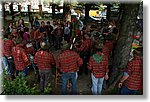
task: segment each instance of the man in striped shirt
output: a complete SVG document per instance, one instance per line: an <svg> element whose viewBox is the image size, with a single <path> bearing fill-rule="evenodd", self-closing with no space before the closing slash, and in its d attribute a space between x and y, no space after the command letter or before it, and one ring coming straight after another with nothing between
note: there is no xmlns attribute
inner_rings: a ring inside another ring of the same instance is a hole
<svg viewBox="0 0 150 102"><path fill-rule="evenodd" d="M119 88L121 88L121 94L124 95L134 95L138 92L136 91L142 90L143 86L143 60L141 52L137 50L134 50L133 54L134 58L133 57L132 61L128 62L127 69L128 70L124 71L124 74L120 81L118 85Z"/></svg>
<svg viewBox="0 0 150 102"><path fill-rule="evenodd" d="M11 33L7 34L4 34L4 40L3 38L4 44L4 49L3 53L7 60L9 67L8 65L7 75L13 79L14 77L14 71L15 71L13 58L12 53L12 49L15 45L12 39L12 37Z"/></svg>
<svg viewBox="0 0 150 102"><path fill-rule="evenodd" d="M16 71L16 75L22 77L26 76L28 74L28 70L27 66L28 66L30 62L28 57L23 47L24 47L24 44L22 38L20 37L21 38L16 38L16 47L15 45L12 49L12 53L14 60Z"/></svg>
<svg viewBox="0 0 150 102"><path fill-rule="evenodd" d="M91 88L93 96L94 95L98 95L98 94L100 95L102 91L102 87L104 79L105 77L106 81L109 77L108 76L109 69L108 71L108 56L104 55L102 52L103 43L101 42L97 42L96 46L95 44L96 52L92 57L91 55L88 65L88 69L92 71L91 75L92 81L92 88Z"/></svg>
<svg viewBox="0 0 150 102"><path fill-rule="evenodd" d="M63 48L62 46L63 51L58 57L56 67L57 65L57 69L58 67L62 73L62 94L64 95L68 94L67 91L67 83L70 79L71 80L72 86L72 94L75 94L73 95L77 94L77 89L76 85L77 81L77 71L79 71L79 68L83 63L82 59L81 59L77 53L71 50L69 50L69 45L68 47L67 41L64 45L63 43Z"/></svg>
<svg viewBox="0 0 150 102"><path fill-rule="evenodd" d="M49 47L47 43L45 42L41 42L40 45L41 45L41 49L40 50L36 52L35 56L34 63L36 63L38 67L40 76L40 91L43 92L44 92L44 88L45 88L47 87L49 82L50 82L50 77L51 79L52 74L51 70L55 64L54 58L52 54L48 51Z"/></svg>

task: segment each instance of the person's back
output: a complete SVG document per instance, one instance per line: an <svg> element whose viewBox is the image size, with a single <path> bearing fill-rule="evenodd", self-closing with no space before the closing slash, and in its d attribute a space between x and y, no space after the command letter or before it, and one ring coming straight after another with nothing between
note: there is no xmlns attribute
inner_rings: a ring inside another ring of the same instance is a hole
<svg viewBox="0 0 150 102"><path fill-rule="evenodd" d="M28 44L28 42L30 38L30 36L28 32L24 32L23 37L23 38L26 44L27 42Z"/></svg>
<svg viewBox="0 0 150 102"><path fill-rule="evenodd" d="M65 50L64 52L60 54L58 58L60 70L62 72L69 72L78 71L78 66L82 65L82 60L76 52L68 50Z"/></svg>
<svg viewBox="0 0 150 102"><path fill-rule="evenodd" d="M102 48L102 51L104 55L109 57L110 55L108 46L104 45Z"/></svg>
<svg viewBox="0 0 150 102"><path fill-rule="evenodd" d="M26 47L24 47L27 54L35 55L33 54L35 54L35 50L32 43L30 42L29 42L24 46Z"/></svg>
<svg viewBox="0 0 150 102"><path fill-rule="evenodd" d="M27 54L26 55L25 51L19 43L18 46L17 44L14 48L13 46L12 52L12 56L13 54L14 61L16 68L16 70L24 70L27 66L28 63L27 63L29 60Z"/></svg>
<svg viewBox="0 0 150 102"><path fill-rule="evenodd" d="M129 77L125 82L124 85L125 83L125 87L126 86L130 89L134 90L138 90L142 89L142 85L143 79L142 81L143 69L143 61L142 57L138 56L135 56L132 61L129 62L127 67L128 69L127 70Z"/></svg>
<svg viewBox="0 0 150 102"><path fill-rule="evenodd" d="M127 67L124 71L123 74L122 79L121 77L119 84L118 82L118 87L121 88L120 93L122 95L136 95L138 91L142 91L143 87L143 58L142 56L143 52L142 50L144 49L138 48L136 50L135 48L133 52L133 56L134 58L130 61L128 62Z"/></svg>
<svg viewBox="0 0 150 102"><path fill-rule="evenodd" d="M36 52L35 56L34 63L37 64L39 70L40 80L40 91L43 92L44 92L44 89L48 86L48 82L49 83L51 79L52 73L51 71L53 66L51 66L55 64L55 62L53 56L48 50L49 50L49 43L45 42L41 42L40 44L41 48L40 50Z"/></svg>
<svg viewBox="0 0 150 102"><path fill-rule="evenodd" d="M53 29L53 26L49 25L46 25L46 30L48 34L48 35L52 33Z"/></svg>
<svg viewBox="0 0 150 102"><path fill-rule="evenodd" d="M67 84L69 80L71 80L72 86L72 93L73 95L77 94L77 71L79 71L79 68L83 63L82 59L81 59L77 53L69 49L70 47L67 42L64 42L64 43L62 47L63 51L58 57L56 65L57 68L61 70L59 71L62 72L62 85L61 90L63 95L64 95L68 94L67 89Z"/></svg>
<svg viewBox="0 0 150 102"><path fill-rule="evenodd" d="M64 29L64 33L65 35L69 35L70 34L70 30L68 26L65 26Z"/></svg>
<svg viewBox="0 0 150 102"><path fill-rule="evenodd" d="M4 41L4 54L7 58L8 57L12 56L12 49L14 45L13 41L9 39L5 38Z"/></svg>
<svg viewBox="0 0 150 102"><path fill-rule="evenodd" d="M34 24L35 27L38 28L40 27L40 24L38 20L37 21L37 17L36 19L33 24Z"/></svg>
<svg viewBox="0 0 150 102"><path fill-rule="evenodd" d="M42 70L50 69L53 67L51 66L55 64L53 56L50 52L42 50L38 51L37 51L35 55L35 59L34 62L37 63L39 69Z"/></svg>
<svg viewBox="0 0 150 102"><path fill-rule="evenodd" d="M40 32L38 28L34 33L34 40L37 42L41 40L41 36L42 37Z"/></svg>
<svg viewBox="0 0 150 102"><path fill-rule="evenodd" d="M106 41L104 45L108 47L109 48L109 52L112 52L113 48L113 42L111 41Z"/></svg>

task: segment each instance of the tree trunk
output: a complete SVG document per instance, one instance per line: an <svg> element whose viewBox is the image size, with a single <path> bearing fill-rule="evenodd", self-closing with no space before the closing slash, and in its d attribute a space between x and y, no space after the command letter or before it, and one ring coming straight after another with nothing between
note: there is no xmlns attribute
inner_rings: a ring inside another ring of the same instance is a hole
<svg viewBox="0 0 150 102"><path fill-rule="evenodd" d="M89 16L89 13L91 6L90 4L85 4L85 20L88 20Z"/></svg>
<svg viewBox="0 0 150 102"><path fill-rule="evenodd" d="M10 10L12 18L13 21L14 19L14 12L13 7L13 3L11 2L10 6Z"/></svg>
<svg viewBox="0 0 150 102"><path fill-rule="evenodd" d="M53 2L52 7L52 19L56 18L55 17L55 4Z"/></svg>
<svg viewBox="0 0 150 102"><path fill-rule="evenodd" d="M41 17L43 16L42 9L42 5L40 3L39 8L39 13Z"/></svg>
<svg viewBox="0 0 150 102"><path fill-rule="evenodd" d="M65 17L66 13L66 3L64 1L63 8L63 17Z"/></svg>
<svg viewBox="0 0 150 102"><path fill-rule="evenodd" d="M28 13L29 21L30 23L31 15L31 5L28 5Z"/></svg>
<svg viewBox="0 0 150 102"><path fill-rule="evenodd" d="M106 17L109 22L110 18L111 6L110 4L107 4L107 12Z"/></svg>
<svg viewBox="0 0 150 102"><path fill-rule="evenodd" d="M21 16L22 16L21 11L21 5L18 5L18 13L19 11Z"/></svg>
<svg viewBox="0 0 150 102"><path fill-rule="evenodd" d="M113 70L110 76L109 83L108 81L108 86L109 86L107 90L113 89L118 81L121 77L122 73L122 70L125 69L127 64L129 60L131 48L133 39L133 35L136 29L136 20L138 12L139 4L124 4L122 5L121 5L123 10L123 14L122 18L120 22L119 35L120 33L119 37L115 51L113 62Z"/></svg>

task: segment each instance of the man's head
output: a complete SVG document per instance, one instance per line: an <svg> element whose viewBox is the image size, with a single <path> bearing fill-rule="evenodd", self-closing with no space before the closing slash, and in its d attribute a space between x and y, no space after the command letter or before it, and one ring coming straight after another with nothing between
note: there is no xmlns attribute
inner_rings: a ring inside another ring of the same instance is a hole
<svg viewBox="0 0 150 102"><path fill-rule="evenodd" d="M62 41L63 46L62 44L61 49L63 50L68 50L69 49L69 45L66 41Z"/></svg>
<svg viewBox="0 0 150 102"><path fill-rule="evenodd" d="M41 23L41 26L45 26L45 22L43 20Z"/></svg>
<svg viewBox="0 0 150 102"><path fill-rule="evenodd" d="M49 48L49 43L47 42L41 42L40 45L42 50L48 50Z"/></svg>
<svg viewBox="0 0 150 102"><path fill-rule="evenodd" d="M99 39L96 43L95 45L96 51L102 51L103 44L103 40Z"/></svg>
<svg viewBox="0 0 150 102"><path fill-rule="evenodd" d="M56 25L57 24L56 21L53 21L53 25Z"/></svg>
<svg viewBox="0 0 150 102"><path fill-rule="evenodd" d="M50 25L50 21L47 21L47 25Z"/></svg>
<svg viewBox="0 0 150 102"><path fill-rule="evenodd" d="M106 41L111 41L112 40L111 35L106 35L104 39Z"/></svg>
<svg viewBox="0 0 150 102"><path fill-rule="evenodd" d="M84 37L85 39L89 39L90 38L89 35L85 34Z"/></svg>
<svg viewBox="0 0 150 102"><path fill-rule="evenodd" d="M20 37L16 37L15 41L16 45L19 44L23 46L24 46L24 42L22 38Z"/></svg>

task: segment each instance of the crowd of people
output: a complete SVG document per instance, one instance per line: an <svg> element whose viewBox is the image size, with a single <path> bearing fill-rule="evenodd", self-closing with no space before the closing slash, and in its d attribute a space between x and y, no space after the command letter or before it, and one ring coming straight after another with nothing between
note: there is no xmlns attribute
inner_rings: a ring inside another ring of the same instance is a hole
<svg viewBox="0 0 150 102"><path fill-rule="evenodd" d="M37 67L40 77L40 92L42 93L51 81L52 75L57 73L52 73L52 70L58 70L61 75L62 84L61 87L62 94L64 95L68 94L67 89L67 85L69 80L71 80L72 88L72 94L77 94L77 76L84 74L87 76L91 72L91 90L94 95L102 94L103 84L104 80L108 80L113 58L114 50L118 36L118 30L116 25L114 21L108 22L103 25L98 26L94 24L89 25L84 22L82 26L77 18L73 18L71 22L63 20L54 19L52 25L49 20L48 22L43 21L39 22L37 18L31 25L31 28L25 26L23 18L18 20L18 23L15 27L11 21L7 28L4 32L3 36L1 36L0 41L4 41L4 48L2 52L1 51L3 64L7 77L13 80L17 76L21 77L25 77L29 75L30 68ZM142 75L141 68L143 68L142 63L142 58L136 57L127 65L128 70L123 75L128 77L122 79L119 84L120 88L125 80L127 90L138 90L142 83ZM60 50L62 51L55 58L51 49L52 47L55 51ZM134 51L134 55L142 57L139 51ZM135 76L138 76L137 80L133 80ZM123 94L127 94L129 93L120 92ZM135 84L137 84L133 87L130 87Z"/></svg>

